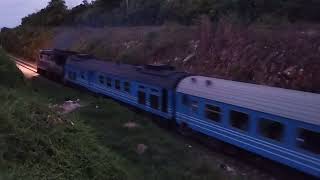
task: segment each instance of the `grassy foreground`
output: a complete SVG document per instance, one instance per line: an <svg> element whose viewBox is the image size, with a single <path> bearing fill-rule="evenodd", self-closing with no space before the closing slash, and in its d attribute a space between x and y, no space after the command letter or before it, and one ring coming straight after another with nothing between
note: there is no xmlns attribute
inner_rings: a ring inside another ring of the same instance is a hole
<svg viewBox="0 0 320 180"><path fill-rule="evenodd" d="M48 104L40 94L35 94L28 82L23 81L21 74L16 69L13 63L1 52L0 59L0 73L1 77L0 90L0 99L1 103L0 110L0 179L99 179L126 179L126 175L117 164L117 155L112 154L109 149L98 144L91 128L81 123L71 124L73 120L66 117L60 116L55 112L48 108Z"/></svg>
<svg viewBox="0 0 320 180"><path fill-rule="evenodd" d="M71 119L76 126L79 125L83 126L90 130L86 136L90 135L95 142L109 151L106 152L115 159L114 164L121 169L126 179L135 180L174 180L185 179L192 180L233 179L236 177L219 169L219 160L214 159L206 149L175 134L156 125L150 118L132 111L112 100L91 96L87 93L81 93L77 90L66 88L56 84L39 79L37 79L32 82L33 93L42 98L41 101L53 104L62 102L66 99L79 99L85 106L67 116L67 119ZM84 146L87 146L86 140L81 140L81 137L72 140L78 142ZM129 128L125 126L129 122L133 123L137 126ZM141 146L144 152L139 152L139 146ZM64 92L58 94L57 92Z"/></svg>
<svg viewBox="0 0 320 180"><path fill-rule="evenodd" d="M3 80L0 84L0 180L15 179L102 179L119 180L123 179L136 180L180 180L245 179L258 179L249 174L245 175L238 173L230 172L220 169L220 164L230 164L229 160L222 157L191 141L185 139L169 131L159 127L149 118L132 111L114 101L98 97L94 97L88 94L50 82L40 78L22 82L20 73L15 73L10 75L18 82L19 86L4 86ZM62 116L48 108L49 104L62 104L66 99L79 99L85 106L70 114ZM1 56L0 64L11 64L5 56ZM124 126L129 122L135 126L129 127ZM9 66L15 69L13 65Z"/></svg>

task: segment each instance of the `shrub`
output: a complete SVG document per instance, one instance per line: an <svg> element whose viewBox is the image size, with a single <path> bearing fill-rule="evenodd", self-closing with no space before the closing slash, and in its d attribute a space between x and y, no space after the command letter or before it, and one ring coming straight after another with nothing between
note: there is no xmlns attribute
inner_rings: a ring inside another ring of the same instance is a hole
<svg viewBox="0 0 320 180"><path fill-rule="evenodd" d="M17 69L13 61L12 62L9 58L1 48L0 49L0 86L13 87L15 87L22 84L23 82L23 76L21 72Z"/></svg>

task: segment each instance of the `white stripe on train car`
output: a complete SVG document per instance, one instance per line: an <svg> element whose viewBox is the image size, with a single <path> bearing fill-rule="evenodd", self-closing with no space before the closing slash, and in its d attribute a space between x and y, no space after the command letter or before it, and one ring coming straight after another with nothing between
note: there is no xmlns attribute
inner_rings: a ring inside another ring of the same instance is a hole
<svg viewBox="0 0 320 180"><path fill-rule="evenodd" d="M238 137L240 137L249 141L251 141L261 145L266 146L284 153L286 153L299 158L302 159L309 161L315 164L320 165L320 159L317 159L311 156L306 155L299 152L290 150L265 141L255 138L252 137L245 134L240 133L236 131L231 130L217 125L212 124L208 124L208 123L200 119L192 117L188 115L181 113L177 112L177 117L179 117L195 122L205 125L205 126L220 130L234 135ZM302 156L306 158L299 157Z"/></svg>

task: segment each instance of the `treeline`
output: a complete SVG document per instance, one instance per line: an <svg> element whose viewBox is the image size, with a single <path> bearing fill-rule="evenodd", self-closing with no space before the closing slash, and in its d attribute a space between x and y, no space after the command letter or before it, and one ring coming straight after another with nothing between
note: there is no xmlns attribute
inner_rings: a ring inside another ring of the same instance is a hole
<svg viewBox="0 0 320 180"><path fill-rule="evenodd" d="M106 26L111 25L115 26L120 25L158 25L170 21L188 25L194 23L199 16L204 15L209 16L212 20L216 20L223 16L231 16L245 23L259 22L264 23L277 23L288 22L292 23L300 21L316 22L320 21L320 0L97 0L90 3L84 0L82 4L73 8L68 10L65 4L64 0L52 0L47 7L22 19L22 25L46 26L69 25L102 26Z"/></svg>
<svg viewBox="0 0 320 180"><path fill-rule="evenodd" d="M19 26L19 27L12 29L6 28L2 28L0 35L0 48L1 46L8 52L22 57L34 59L38 56L38 49L42 48L46 48L50 44L50 40L53 36L51 28L41 27Z"/></svg>
<svg viewBox="0 0 320 180"><path fill-rule="evenodd" d="M155 25L161 25L167 22L172 22L184 25L191 25L202 21L199 17L205 15L205 19L211 19L211 21L217 21L227 16L229 20L234 20L242 24L253 24L257 23L266 24L277 24L301 22L320 22L320 0L96 0L89 3L85 0L79 5L71 9L68 9L64 0L51 0L46 7L37 12L27 16L22 19L22 25L12 29L5 28L1 29L0 36L0 45L4 47L7 51L27 58L34 59L37 57L38 49L50 47L50 42L55 35L55 28L51 27L72 26L72 27L83 26L93 27L116 26L132 26Z"/></svg>

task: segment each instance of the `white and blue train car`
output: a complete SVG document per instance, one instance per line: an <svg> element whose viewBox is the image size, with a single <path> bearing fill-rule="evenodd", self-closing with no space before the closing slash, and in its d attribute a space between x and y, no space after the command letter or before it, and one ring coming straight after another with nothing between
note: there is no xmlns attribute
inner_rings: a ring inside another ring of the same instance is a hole
<svg viewBox="0 0 320 180"><path fill-rule="evenodd" d="M177 86L176 103L177 103L176 116L177 123L220 140L234 145L273 160L300 170L320 178L320 95L316 94L284 89L251 84L218 79L200 76L190 76L183 79Z"/></svg>
<svg viewBox="0 0 320 180"><path fill-rule="evenodd" d="M172 67L166 66L136 66L103 61L95 59L89 59L76 56L71 56L68 60L65 67L65 80L74 84L76 84L86 88L91 91L108 96L146 111L165 118L168 119L172 119L175 113L174 109L175 105L175 89L178 82L188 74L175 71Z"/></svg>

